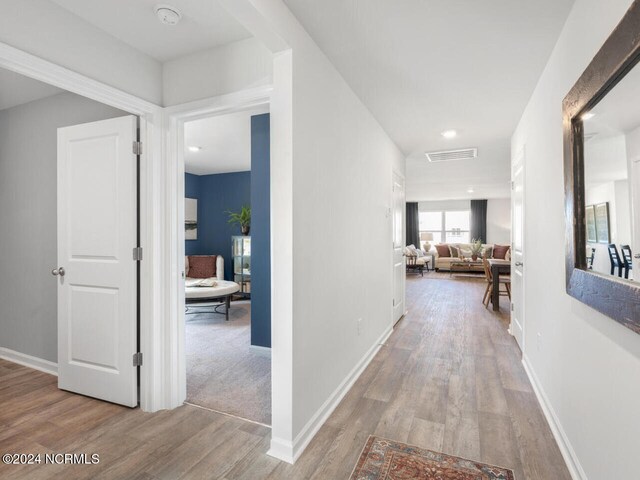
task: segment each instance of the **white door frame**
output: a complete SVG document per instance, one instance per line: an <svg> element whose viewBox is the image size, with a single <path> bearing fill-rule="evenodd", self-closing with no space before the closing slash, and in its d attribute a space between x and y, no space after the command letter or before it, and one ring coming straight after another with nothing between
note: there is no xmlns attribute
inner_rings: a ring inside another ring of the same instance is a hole
<svg viewBox="0 0 640 480"><path fill-rule="evenodd" d="M140 137L143 144L140 174L140 213L141 245L144 249L140 278L140 340L143 364L140 370L140 408L149 412L181 406L183 393L177 386L180 382L177 366L173 362L179 354L177 315L182 281L178 272L184 259L179 259L177 245L182 224L178 224L179 196L178 168L171 162L167 149L170 144L168 118L171 112L135 96L0 42L0 67L139 116L140 120ZM274 86L270 106L272 117L271 163L271 184L279 187L271 190L271 209L279 213L271 216L272 287L272 315L272 439L269 454L292 464L306 446L293 437L292 347L293 317L293 222L292 67L292 53L280 39L267 35L268 44L277 49L274 55ZM200 108L211 111L249 103L251 90L219 97L200 103ZM197 104L188 104L182 108L195 108ZM255 90L254 100L260 96Z"/></svg>
<svg viewBox="0 0 640 480"><path fill-rule="evenodd" d="M167 206L166 186L163 181L167 176L162 158L162 108L132 95L0 42L0 67L136 115L140 117L140 138L143 143L143 151L140 157L140 222L141 242L144 252L140 273L140 343L144 358L140 373L140 408L145 411L154 411L168 407L164 385L164 373L170 365L163 353L166 333L163 327L166 307L168 277L165 273L166 253L164 231Z"/></svg>
<svg viewBox="0 0 640 480"><path fill-rule="evenodd" d="M184 212L184 176L185 172L184 151L184 126L186 122L232 113L270 103L273 86L265 86L170 107L164 109L164 123L167 131L166 142L168 173L168 185L167 197L171 204L168 213L170 233L169 243L170 259L170 278L175 279L170 285L167 341L170 370L168 371L170 380L168 387L171 409L180 405L186 400L186 363L185 340L184 252L185 247Z"/></svg>
<svg viewBox="0 0 640 480"><path fill-rule="evenodd" d="M525 318L525 287L527 262L524 258L526 241L524 228L525 218L525 196L526 190L524 190L522 201L522 225L521 240L522 244L523 264L521 267L522 275L520 291L520 298L514 299L520 303L521 318L520 316L521 343L518 343L523 355L525 351L525 331L526 327ZM513 217L515 210L515 201L513 196L514 192L513 188L515 175L521 169L522 174L523 189L525 188L526 176L526 145L521 145L512 160L511 171L511 197L510 201L511 211L511 222L512 226L511 237L512 253L514 249L513 234L515 224ZM515 312L512 311L509 329L510 334L517 337L514 333L518 328L514 323L514 318ZM512 255L512 275L514 275L515 269L515 255ZM511 309L515 304L511 301Z"/></svg>

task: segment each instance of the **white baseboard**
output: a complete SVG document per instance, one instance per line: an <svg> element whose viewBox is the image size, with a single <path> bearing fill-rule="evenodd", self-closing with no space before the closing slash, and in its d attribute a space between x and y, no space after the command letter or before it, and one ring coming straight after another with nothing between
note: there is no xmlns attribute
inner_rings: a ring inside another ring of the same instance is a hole
<svg viewBox="0 0 640 480"><path fill-rule="evenodd" d="M531 382L534 391L560 450L573 480L588 480L587 476L583 469L577 456L553 408L526 355L523 355L522 363L527 374Z"/></svg>
<svg viewBox="0 0 640 480"><path fill-rule="evenodd" d="M336 389L310 419L301 431L292 442L277 438L272 437L271 443L271 447L267 454L286 462L293 464L299 458L313 438L357 380L372 360L380 348L387 340L393 331L393 327L389 326L374 344L370 348Z"/></svg>
<svg viewBox="0 0 640 480"><path fill-rule="evenodd" d="M263 356L267 357L271 357L271 348L262 346L254 345L250 345L250 350L254 353Z"/></svg>
<svg viewBox="0 0 640 480"><path fill-rule="evenodd" d="M296 459L293 454L293 446L292 442L286 441L272 436L270 444L270 448L267 452L267 455L290 464L294 463Z"/></svg>
<svg viewBox="0 0 640 480"><path fill-rule="evenodd" d="M0 358L15 363L56 376L58 375L58 367L57 363L11 350L0 346Z"/></svg>

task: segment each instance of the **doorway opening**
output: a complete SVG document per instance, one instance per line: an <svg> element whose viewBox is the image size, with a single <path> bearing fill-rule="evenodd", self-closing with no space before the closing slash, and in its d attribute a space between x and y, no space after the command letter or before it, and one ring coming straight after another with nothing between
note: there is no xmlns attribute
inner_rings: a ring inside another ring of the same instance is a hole
<svg viewBox="0 0 640 480"><path fill-rule="evenodd" d="M0 292L0 334L3 357L58 375L59 388L132 407L138 406L139 370L132 360L139 353L139 266L133 255L139 246L140 238L138 206L139 160L138 144L139 118L125 111L6 69L0 69L0 188L3 198L0 215L4 227L0 233L0 240L6 255L6 267L14 271L11 284Z"/></svg>
<svg viewBox="0 0 640 480"><path fill-rule="evenodd" d="M271 366L270 205L270 120L268 102L258 105L186 120L181 125L182 146L180 150L184 160L184 273L185 281L184 332L186 383L186 403L234 416L265 425L271 425Z"/></svg>

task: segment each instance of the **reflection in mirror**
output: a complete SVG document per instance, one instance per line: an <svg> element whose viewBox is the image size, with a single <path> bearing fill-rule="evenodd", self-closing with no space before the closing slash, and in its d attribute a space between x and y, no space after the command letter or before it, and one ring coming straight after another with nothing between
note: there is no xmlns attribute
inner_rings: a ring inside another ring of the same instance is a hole
<svg viewBox="0 0 640 480"><path fill-rule="evenodd" d="M587 113L582 115L584 130L584 161L587 268L608 275L613 275L631 280L640 278L640 254L640 208L632 208L633 205L640 205L640 111L638 100L640 96L640 66L636 66L593 108Z"/></svg>

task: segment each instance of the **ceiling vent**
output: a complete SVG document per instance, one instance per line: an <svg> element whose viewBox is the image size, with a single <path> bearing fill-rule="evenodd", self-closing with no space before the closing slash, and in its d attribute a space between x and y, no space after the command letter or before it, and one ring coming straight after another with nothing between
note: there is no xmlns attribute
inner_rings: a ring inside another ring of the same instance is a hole
<svg viewBox="0 0 640 480"><path fill-rule="evenodd" d="M429 152L425 154L427 158L430 162L442 162L460 160L472 159L477 157L477 148L466 148L468 149L463 149L443 151L433 152Z"/></svg>

